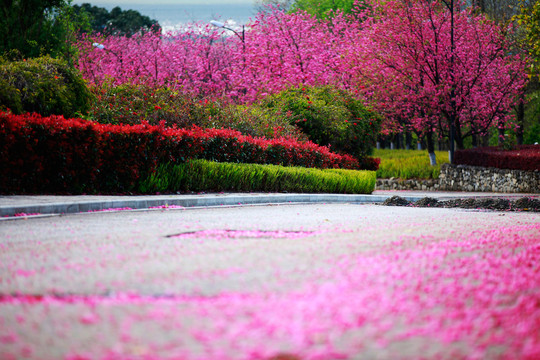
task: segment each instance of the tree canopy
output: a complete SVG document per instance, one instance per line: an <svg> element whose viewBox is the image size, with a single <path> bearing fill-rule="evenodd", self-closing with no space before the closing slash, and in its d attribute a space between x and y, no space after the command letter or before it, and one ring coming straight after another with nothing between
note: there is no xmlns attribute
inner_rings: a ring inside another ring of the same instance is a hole
<svg viewBox="0 0 540 360"><path fill-rule="evenodd" d="M84 3L81 5L74 5L73 7L76 13L86 13L89 15L92 31L108 35L130 36L141 31L159 31L160 27L157 20L151 19L147 16L141 15L138 11L132 10L123 10L118 6L113 8L110 12L105 8L94 6L88 3Z"/></svg>
<svg viewBox="0 0 540 360"><path fill-rule="evenodd" d="M325 19L333 16L334 12L339 10L346 14L351 14L355 5L356 0L297 0L291 5L291 10L294 11L302 10L307 12L310 14L315 16L320 19Z"/></svg>
<svg viewBox="0 0 540 360"><path fill-rule="evenodd" d="M62 16L64 10L69 4L67 0L3 0L0 6L0 47L0 55L16 49L23 57L35 57L44 54L58 55L63 51L66 28L65 23L66 18Z"/></svg>

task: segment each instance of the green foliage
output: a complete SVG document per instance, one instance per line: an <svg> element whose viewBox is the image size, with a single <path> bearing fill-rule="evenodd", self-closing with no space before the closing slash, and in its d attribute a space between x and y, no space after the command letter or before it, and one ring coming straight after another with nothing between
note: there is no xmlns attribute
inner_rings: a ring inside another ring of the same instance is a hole
<svg viewBox="0 0 540 360"><path fill-rule="evenodd" d="M233 163L221 163L202 160L192 160L185 163L176 165L172 164L162 164L148 177L139 183L139 191L143 193L190 191L234 191L247 192L252 191L275 192L338 193L370 193L374 190L376 180L374 171L334 170L309 169L296 167L286 167L274 165L243 164Z"/></svg>
<svg viewBox="0 0 540 360"><path fill-rule="evenodd" d="M54 114L69 117L74 117L78 114L88 112L92 96L78 71L68 66L65 61L46 56L40 58L10 62L0 61L0 110L10 109L13 113L18 114L25 112L35 112L45 116Z"/></svg>
<svg viewBox="0 0 540 360"><path fill-rule="evenodd" d="M288 89L278 94L267 97L260 106L274 111L274 116L286 118L291 125L295 125L303 131L311 141L324 146L330 145L333 151L350 154L360 160L371 154L380 128L381 117L368 108L350 93L346 91L326 86L328 87L301 87Z"/></svg>
<svg viewBox="0 0 540 360"><path fill-rule="evenodd" d="M448 153L444 151L435 151L438 162L438 166L430 166L429 156L427 151L408 150L384 150L380 149L374 151L374 156L380 158L381 162L377 171L377 178L387 178L414 179L435 179L439 177L441 164L449 162L448 157Z"/></svg>
<svg viewBox="0 0 540 360"><path fill-rule="evenodd" d="M524 144L529 144L540 143L540 90L537 90L527 95L527 99L525 115L524 124Z"/></svg>
<svg viewBox="0 0 540 360"><path fill-rule="evenodd" d="M16 50L21 54L22 58L36 57L48 54L54 57L63 56L69 59L74 55L73 43L75 34L79 31L87 29L88 22L84 18L73 14L70 4L70 0L4 0L0 6L0 34L0 55Z"/></svg>
<svg viewBox="0 0 540 360"><path fill-rule="evenodd" d="M532 3L532 6L528 5L530 2L522 1L520 14L514 17L524 34L524 37L522 41L522 45L529 53L532 59L530 68L530 72L532 75L536 75L540 74L540 1L537 0Z"/></svg>
<svg viewBox="0 0 540 360"><path fill-rule="evenodd" d="M154 31L159 32L161 29L157 21L146 16L141 15L138 11L132 10L123 10L118 6L114 8L110 12L105 8L94 6L88 3L84 3L81 5L74 5L73 8L76 13L81 15L85 14L90 18L91 31L107 35L131 36L141 31Z"/></svg>
<svg viewBox="0 0 540 360"><path fill-rule="evenodd" d="M540 144L540 122L537 122L530 127L526 133L524 139L524 143L527 144Z"/></svg>
<svg viewBox="0 0 540 360"><path fill-rule="evenodd" d="M312 15L314 15L319 19L323 19L332 18L337 10L341 11L345 14L352 14L354 8L357 1L355 0L296 0L292 6L291 11L293 12L301 10L305 11ZM368 3L367 1L363 3Z"/></svg>
<svg viewBox="0 0 540 360"><path fill-rule="evenodd" d="M194 125L204 128L227 128L237 130L247 135L270 137L286 136L296 138L300 137L300 132L284 118L275 116L269 111L256 106L238 106L223 100L194 99L192 96L181 93L176 90L161 87L155 88L139 85L127 85L113 86L108 84L91 88L97 99L92 105L87 118L103 123L114 124L137 124L144 120L151 124L156 125L163 121L166 126L176 126L182 128L188 128Z"/></svg>

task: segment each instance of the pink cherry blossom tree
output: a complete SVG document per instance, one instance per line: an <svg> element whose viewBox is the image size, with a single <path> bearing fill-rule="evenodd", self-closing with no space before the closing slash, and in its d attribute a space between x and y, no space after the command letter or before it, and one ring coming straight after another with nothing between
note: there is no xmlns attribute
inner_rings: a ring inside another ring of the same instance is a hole
<svg viewBox="0 0 540 360"><path fill-rule="evenodd" d="M348 18L340 14L327 21L322 21L305 12L289 14L274 8L272 12L260 13L241 36L235 36L227 30L199 24L181 33L167 34L148 33L130 38L109 36L105 38L84 39L78 44L81 54L79 66L86 79L98 84L104 81L112 81L116 84L131 83L144 83L148 85L167 86L196 95L207 96L226 96L237 102L253 102L268 94L303 84L315 86L332 85L351 88L351 75L347 70L347 60L343 55L354 42L347 41L345 37L354 38L356 24L348 22Z"/></svg>
<svg viewBox="0 0 540 360"><path fill-rule="evenodd" d="M455 10L453 27L449 11L441 2L424 0L388 1L372 9L361 8L360 13L350 17L337 13L330 20L322 20L303 12L288 14L278 9L260 13L252 23L248 24L242 36L236 36L226 29L200 24L182 32L164 34L148 33L139 36L84 39L79 45L81 55L79 66L86 79L97 84L107 81L117 84L138 83L155 86L164 86L196 96L223 97L239 103L255 102L267 95L301 85L319 86L332 85L350 90L370 101L375 108L387 116L382 131L388 134L405 130L414 131L427 139L429 151L433 153L433 138L448 136L450 124L455 125L457 148L463 148L465 138L482 134L494 127L506 127L511 125L510 109L526 82L524 58L519 54L512 54L510 44L504 30L488 19L458 5ZM454 31L454 47L450 46L452 27Z"/></svg>
<svg viewBox="0 0 540 360"><path fill-rule="evenodd" d="M364 29L364 45L358 58L363 66L363 80L370 85L366 93L377 107L402 127L413 129L427 137L428 141L436 130L440 136L447 136L452 121L455 129L455 137L458 148L464 148L464 139L469 136L485 134L489 128L509 126L511 122L511 107L523 89L526 82L523 56L510 53L510 44L502 29L482 15L477 15L472 8L462 9L458 4L454 13L454 45L452 51L451 40L451 16L447 8L437 1L418 0L405 2L391 1L379 8L380 13Z"/></svg>

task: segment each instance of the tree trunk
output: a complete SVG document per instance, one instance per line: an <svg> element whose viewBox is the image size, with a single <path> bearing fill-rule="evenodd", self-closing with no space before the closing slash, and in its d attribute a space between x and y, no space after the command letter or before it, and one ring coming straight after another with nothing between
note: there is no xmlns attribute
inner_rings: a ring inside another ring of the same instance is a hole
<svg viewBox="0 0 540 360"><path fill-rule="evenodd" d="M524 138L523 140L525 109L523 94L519 102L517 110L517 124L518 126L516 130L516 136L517 144L522 146Z"/></svg>
<svg viewBox="0 0 540 360"><path fill-rule="evenodd" d="M409 150L412 148L412 135L409 131L405 132L405 143L406 143L405 147L408 151Z"/></svg>
<svg viewBox="0 0 540 360"><path fill-rule="evenodd" d="M499 146L503 146L505 141L505 131L503 126L499 125L498 130L498 144Z"/></svg>
<svg viewBox="0 0 540 360"><path fill-rule="evenodd" d="M472 136L472 147L474 148L478 147L477 135L474 133L470 136Z"/></svg>
<svg viewBox="0 0 540 360"><path fill-rule="evenodd" d="M436 158L434 141L433 140L433 133L429 131L426 135L427 147L429 155L430 161L430 165L433 166L437 165Z"/></svg>
<svg viewBox="0 0 540 360"><path fill-rule="evenodd" d="M461 131L461 127L459 126L455 126L455 140L457 147L458 150L463 150L464 148L463 136Z"/></svg>
<svg viewBox="0 0 540 360"><path fill-rule="evenodd" d="M486 134L481 137L481 145L482 147L486 147L489 146L489 141L490 137L489 130Z"/></svg>
<svg viewBox="0 0 540 360"><path fill-rule="evenodd" d="M398 133L394 135L395 148L397 149L401 149L402 147L402 133Z"/></svg>

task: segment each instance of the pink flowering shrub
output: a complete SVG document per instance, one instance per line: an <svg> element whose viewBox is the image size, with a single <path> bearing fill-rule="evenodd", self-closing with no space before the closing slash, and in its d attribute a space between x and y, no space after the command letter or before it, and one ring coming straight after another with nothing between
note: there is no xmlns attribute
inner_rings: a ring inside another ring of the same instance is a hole
<svg viewBox="0 0 540 360"><path fill-rule="evenodd" d="M333 153L329 149L310 142L302 142L289 138L266 139L243 135L237 131L225 129L206 129L195 127L189 129L167 128L163 126L153 126L146 123L135 125L106 125L80 119L66 119L60 116L43 117L36 114L15 115L0 111L0 167L4 169L0 175L0 188L3 193L92 192L123 192L133 190L139 180L154 170L159 163L177 163L193 158L199 158L216 161L274 164L309 167L359 169L359 162L351 156Z"/></svg>

